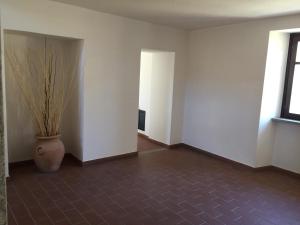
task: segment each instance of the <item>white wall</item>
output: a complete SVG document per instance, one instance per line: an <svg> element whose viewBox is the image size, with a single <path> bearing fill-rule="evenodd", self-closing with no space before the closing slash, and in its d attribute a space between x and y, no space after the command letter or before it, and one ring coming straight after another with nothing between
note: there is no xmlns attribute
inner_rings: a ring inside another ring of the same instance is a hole
<svg viewBox="0 0 300 225"><path fill-rule="evenodd" d="M271 31L269 36L269 40L267 56L263 90L259 125L256 156L256 166L258 167L270 165L272 164L272 160L275 128L274 123L272 123L272 118L276 117L280 117L281 108L283 91L285 76L287 57L289 42L289 33L285 32L275 31Z"/></svg>
<svg viewBox="0 0 300 225"><path fill-rule="evenodd" d="M275 131L272 164L275 166L288 170L295 172L300 174L300 138L300 124L291 124L280 122L275 122L274 126L276 127Z"/></svg>
<svg viewBox="0 0 300 225"><path fill-rule="evenodd" d="M146 111L145 126L145 131L139 130L139 132L144 134L148 136L149 124L150 124L149 117L150 104L151 92L151 85L152 65L152 60L153 54L150 52L143 51L141 52L140 65L140 73L139 94L139 109L142 110Z"/></svg>
<svg viewBox="0 0 300 225"><path fill-rule="evenodd" d="M148 131L147 133L150 138L163 143L167 144L171 144L171 119L172 113L174 73L175 53L171 52L152 52L152 71L150 91L149 117Z"/></svg>
<svg viewBox="0 0 300 225"><path fill-rule="evenodd" d="M1 0L2 17L3 29L10 29L77 38L84 40L84 57L83 102L82 134L83 156L84 161L136 151L136 143L138 97L140 52L142 48L157 49L164 51L175 51L176 59L174 79L174 100L177 104L173 107L172 116L172 122L171 143L181 142L181 134L182 120L175 118L181 118L183 113L184 83L186 54L187 32L179 30L111 15L55 2L40 0L28 0L24 1L14 0Z"/></svg>
<svg viewBox="0 0 300 225"><path fill-rule="evenodd" d="M26 31L84 39L84 57L85 61L83 85L83 121L84 126L82 130L83 160L87 160L131 152L136 150L136 136L137 122L139 61L141 48L156 49L167 51L174 51L176 55L173 96L172 125L170 143L174 144L183 141L189 144L251 166L256 166L257 156L257 144L268 42L270 31L292 28L299 28L300 15L258 20L246 23L193 31L187 42L187 32L120 17L44 0L0 0L2 15L3 28ZM291 162L295 163L295 147L300 145L295 139L283 149L279 147L273 150L275 155L284 152ZM287 137L287 130L290 125L276 127L276 146L283 146ZM280 161L282 157L273 157L277 165L287 165ZM182 117L184 99L184 133L180 132L183 125ZM291 129L295 137L300 135L297 129ZM189 59L189 66L186 67L186 59ZM187 43L189 43L189 56L187 52ZM186 77L186 68L190 69Z"/></svg>
<svg viewBox="0 0 300 225"><path fill-rule="evenodd" d="M187 84L186 91L184 123L184 142L202 149L251 166L255 166L255 154L259 112L262 81L266 53L262 50L267 42L267 36L254 25L247 26L244 24L191 32L189 50L190 69Z"/></svg>
<svg viewBox="0 0 300 225"><path fill-rule="evenodd" d="M279 30L299 27L300 15L296 15L262 20L258 20L246 23L193 31L190 34L189 51L189 73L187 79L184 120L184 130L183 141L188 144L239 162L255 167L260 159L256 157L257 144L265 70L269 36L270 30ZM292 163L294 155L294 143L278 151L286 152Z"/></svg>

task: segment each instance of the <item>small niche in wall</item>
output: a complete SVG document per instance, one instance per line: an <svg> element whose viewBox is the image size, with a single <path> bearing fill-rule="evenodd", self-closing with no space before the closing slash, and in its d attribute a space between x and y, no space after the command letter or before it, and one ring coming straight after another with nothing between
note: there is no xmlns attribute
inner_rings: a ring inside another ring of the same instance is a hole
<svg viewBox="0 0 300 225"><path fill-rule="evenodd" d="M19 63L28 63L28 53L32 57L30 63L40 63L33 68L39 68L46 56L45 52L48 51L59 56L55 58L57 61L57 70L64 71L64 77L61 82L64 87L72 81L72 87L67 97L68 102L61 120L61 138L65 146L66 152L71 154L80 159L82 158L82 153L80 139L81 141L81 84L80 80L82 68L81 68L83 40L79 39L61 37L38 34L27 32L4 30L5 65L5 84L6 88L5 95L7 118L7 138L8 156L9 162L17 162L32 159L32 151L35 141L36 129L32 117L31 112L26 104L26 102L12 73L15 71L10 63L8 63L7 52L12 51L19 56ZM28 73L28 71L23 72L27 75L26 79L30 79L31 86L37 89L41 88L35 76L39 76L41 73L35 70L35 72Z"/></svg>

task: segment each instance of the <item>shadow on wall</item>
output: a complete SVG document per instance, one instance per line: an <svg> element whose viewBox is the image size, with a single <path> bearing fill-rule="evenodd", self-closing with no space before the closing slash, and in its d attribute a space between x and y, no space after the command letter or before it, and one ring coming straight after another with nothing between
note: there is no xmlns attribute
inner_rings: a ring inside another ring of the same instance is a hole
<svg viewBox="0 0 300 225"><path fill-rule="evenodd" d="M82 59L81 59L83 43L82 40L58 37L35 34L26 32L10 31L4 31L5 49L10 50L25 55L24 52L32 51L41 58L45 50L45 39L47 39L46 45L46 49L50 49L58 54L63 66L71 68L76 62L74 81L74 87L68 95L70 96L68 105L66 107L62 120L61 132L63 141L65 145L66 152L71 153L79 159L82 160L81 135L81 85L80 78L82 73L81 66ZM26 104L21 92L13 78L12 71L8 62L5 64L6 100L7 122L7 138L8 158L9 162L17 162L32 159L32 151L35 141L35 129L31 114ZM67 72L65 75L64 85L67 85L71 80L71 72ZM31 85L36 88L34 78ZM23 58L25 64L27 59ZM33 78L33 74L29 74Z"/></svg>

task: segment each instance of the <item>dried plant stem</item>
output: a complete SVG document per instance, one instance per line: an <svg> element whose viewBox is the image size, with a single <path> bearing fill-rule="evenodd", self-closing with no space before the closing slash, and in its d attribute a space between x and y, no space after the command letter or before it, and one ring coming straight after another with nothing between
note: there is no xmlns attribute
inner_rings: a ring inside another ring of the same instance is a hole
<svg viewBox="0 0 300 225"><path fill-rule="evenodd" d="M54 136L60 134L62 116L66 108L67 103L70 101L70 91L75 87L75 78L76 68L73 64L70 71L65 72L66 67L53 51L46 51L46 44L45 47L45 53L44 60L41 60L41 56L38 60L33 60L33 56L37 54L29 50L25 55L26 62L22 61L14 49L9 49L5 52L7 61L11 71L11 76L24 98L26 105L32 113L34 121L38 130L37 135L40 136ZM66 83L65 75L70 75L70 82Z"/></svg>

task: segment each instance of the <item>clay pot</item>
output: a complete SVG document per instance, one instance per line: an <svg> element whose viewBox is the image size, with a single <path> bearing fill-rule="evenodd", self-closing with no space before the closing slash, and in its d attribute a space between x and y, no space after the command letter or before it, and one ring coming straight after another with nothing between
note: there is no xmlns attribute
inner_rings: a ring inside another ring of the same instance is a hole
<svg viewBox="0 0 300 225"><path fill-rule="evenodd" d="M60 135L56 135L58 136L44 137L37 137L37 141L36 146L34 150L34 159L35 163L40 171L45 172L53 172L58 170L64 157L65 151L64 145L60 139Z"/></svg>

